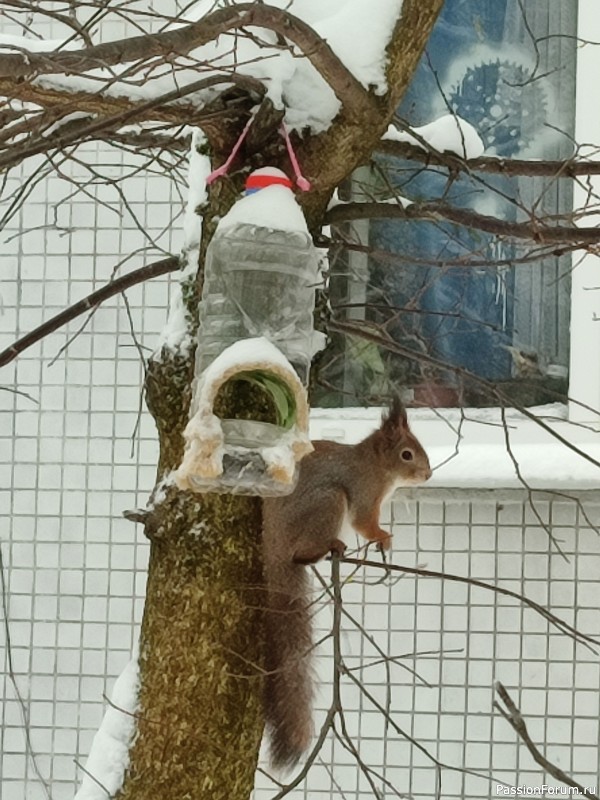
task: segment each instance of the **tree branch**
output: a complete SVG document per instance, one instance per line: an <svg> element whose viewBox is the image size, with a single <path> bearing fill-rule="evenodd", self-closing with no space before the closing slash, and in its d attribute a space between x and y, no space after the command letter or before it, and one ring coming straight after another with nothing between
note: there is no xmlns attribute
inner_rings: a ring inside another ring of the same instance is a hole
<svg viewBox="0 0 600 800"><path fill-rule="evenodd" d="M536 763L541 766L543 770L562 783L577 789L581 795L599 800L599 796L575 781L561 769L546 758L538 749L529 735L526 724L519 709L512 700L502 683L498 681L495 688L507 710L503 709L498 702L494 701L493 705L509 723L518 736L525 745Z"/></svg>
<svg viewBox="0 0 600 800"><path fill-rule="evenodd" d="M149 103L132 101L126 97L97 92L88 92L84 91L70 92L45 87L11 78L0 78L0 95L26 103L31 103L47 109L60 109L61 114L82 111L97 115L119 114L137 109L135 116L135 122L154 121L180 125L184 119L187 124L197 124L202 120L203 112L197 105L180 103L167 106L164 97L158 104L153 100ZM173 102L192 92L222 84L232 84L262 97L265 93L265 86L259 81L251 77L226 72L215 75L211 75L193 84L195 88L190 91L188 86L181 87L178 93L173 95ZM5 127L3 131L4 136L13 131Z"/></svg>
<svg viewBox="0 0 600 800"><path fill-rule="evenodd" d="M565 621L553 614L549 609L525 596L509 589L469 577L417 567L411 567L346 556L341 559L345 563L365 567L370 567L384 570L391 573L400 573L424 577L436 578L453 582L463 583L501 595L513 598L533 610L541 616L551 625L580 644L595 652L591 646L600 646L600 640L589 635L582 633Z"/></svg>
<svg viewBox="0 0 600 800"><path fill-rule="evenodd" d="M112 281L39 326L0 353L0 367L7 365L25 350L48 335L87 311L94 309L111 297L133 286L155 277L177 270L180 266L179 259L173 256L142 267Z"/></svg>
<svg viewBox="0 0 600 800"><path fill-rule="evenodd" d="M515 409L538 425L556 440L594 466L600 468L600 462L592 456L571 442L537 416L527 407L516 403L500 388L492 382L462 367L445 362L426 353L417 352L370 328L368 324L361 324L357 322L348 322L331 319L327 322L328 329L342 333L353 335L378 345L384 349L405 357L411 361L426 364L438 370L452 373L460 380L480 386L489 396L497 399L498 404Z"/></svg>
<svg viewBox="0 0 600 800"><path fill-rule="evenodd" d="M276 32L297 46L310 61L345 106L359 117L375 112L376 106L373 98L350 72L325 41L304 21L285 11L259 3L246 3L217 10L197 22L161 33L140 35L74 51L46 53L25 51L16 53L0 55L0 77L25 77L30 80L41 75L55 74L78 75L94 70L150 58L157 56L171 59L175 56L186 55L191 51L214 40L220 35L250 26L262 27Z"/></svg>
<svg viewBox="0 0 600 800"><path fill-rule="evenodd" d="M89 138L95 138L111 129L135 122L147 112L161 107L183 96L222 82L223 75L208 77L162 95L144 103L129 104L126 109L112 116L104 117L91 121L87 119L75 121L63 130L59 130L47 136L41 136L33 141L26 140L21 146L12 147L0 157L0 169L7 169L19 163L26 158L53 149L59 149L69 145L75 145ZM206 129L214 115L205 108L202 115L196 112L196 123ZM186 120L183 112L179 112L179 124ZM221 109L220 114L227 113L225 109Z"/></svg>
<svg viewBox="0 0 600 800"><path fill-rule="evenodd" d="M434 24L444 4L444 0L403 0L401 15L395 26L387 52L388 60L386 72L387 76L388 90L385 96L385 105L390 116L394 114L412 78L413 70L407 68L407 64L418 61L424 49Z"/></svg>
<svg viewBox="0 0 600 800"><path fill-rule="evenodd" d="M402 253L375 247L367 244L361 244L341 238L322 236L316 237L316 244L321 247L340 248L347 251L363 253L379 263L388 264L395 266L401 263L426 267L433 267L446 270L451 267L466 269L487 267L494 268L501 266L513 266L523 264L535 264L545 259L567 255L578 249L576 245L553 246L533 248L524 255L500 259L491 256L487 258L474 258L480 252L476 250L461 258L446 258L442 256L422 257L413 252ZM184 145L183 139L180 145L172 145L182 149Z"/></svg>
<svg viewBox="0 0 600 800"><path fill-rule="evenodd" d="M442 201L431 201L403 206L395 202L355 202L336 205L328 211L325 217L325 224L330 224L361 219L378 219L427 220L437 222L450 222L483 231L495 235L509 238L530 240L540 244L565 242L570 243L578 242L582 246L600 242L600 227L549 226L539 219L528 222L513 222L482 214L471 209L458 208Z"/></svg>
<svg viewBox="0 0 600 800"><path fill-rule="evenodd" d="M377 152L384 155L421 162L429 166L442 166L454 172L479 172L509 176L568 178L600 174L600 161L585 160L573 158L562 160L542 160L512 159L488 157L465 159L449 152L440 152L430 148L426 149L409 143L383 139L377 148Z"/></svg>

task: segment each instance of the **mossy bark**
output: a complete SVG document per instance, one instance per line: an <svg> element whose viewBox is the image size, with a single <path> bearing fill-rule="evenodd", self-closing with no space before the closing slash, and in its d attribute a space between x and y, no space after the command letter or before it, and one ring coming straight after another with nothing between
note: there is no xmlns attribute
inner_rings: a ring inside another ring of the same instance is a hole
<svg viewBox="0 0 600 800"><path fill-rule="evenodd" d="M130 755L130 764L118 800L247 800L252 790L263 724L261 702L263 651L261 560L260 556L261 508L259 499L222 495L198 495L169 488L147 517L146 532L151 544L146 603L140 641L140 695L136 734ZM332 191L355 167L366 160L385 129L401 93L395 89L388 99L377 98L381 113L370 120L353 120L341 113L327 133L299 141L299 156L316 187L301 199L311 230L317 232ZM146 386L148 405L156 421L160 440L159 479L179 465L183 451L183 430L187 421L193 373L193 355L165 353L149 365ZM402 16L395 31L389 54L389 79L404 91L443 0L405 0ZM204 218L201 263L217 216L223 214L236 197L240 174L212 185L209 205L201 210ZM246 164L255 167L268 162L285 169L289 167L276 124L264 125L265 137L246 149ZM238 416L253 410L258 418L273 421L260 393L238 384L221 398L226 414ZM215 164L223 160L224 150L212 140ZM198 293L191 291L188 296L192 321ZM241 130L246 118L236 120Z"/></svg>
<svg viewBox="0 0 600 800"><path fill-rule="evenodd" d="M130 754L130 766L118 800L246 800L252 789L263 725L261 697L263 652L262 619L262 571L260 555L261 508L259 498L181 492L171 485L160 497L146 519L146 532L151 544L146 603L140 641L140 693L136 735ZM163 354L163 360L150 364L147 386L148 403L157 419L161 444L160 475L179 465L182 453L182 432L187 416L191 370L185 358ZM223 414L256 406L256 417L269 416L262 399L249 388L241 392L225 392L220 401Z"/></svg>
<svg viewBox="0 0 600 800"><path fill-rule="evenodd" d="M260 505L255 498L209 495L198 497L172 491L152 521L152 540L146 604L141 640L140 662L141 684L137 736L131 752L131 763L121 800L201 800L246 800L252 790L262 727L261 694L262 637L261 606L261 566L259 557Z"/></svg>

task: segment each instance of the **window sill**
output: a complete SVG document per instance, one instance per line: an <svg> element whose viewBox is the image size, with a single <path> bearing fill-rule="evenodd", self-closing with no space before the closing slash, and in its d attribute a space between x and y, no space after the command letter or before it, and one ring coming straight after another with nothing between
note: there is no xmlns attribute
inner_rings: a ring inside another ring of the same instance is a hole
<svg viewBox="0 0 600 800"><path fill-rule="evenodd" d="M566 420L566 407L557 404L530 409L549 427L548 431L513 409L506 409L506 430L503 424L500 409L412 409L408 411L411 428L428 453L435 474L427 484L428 488L528 488L544 490L579 490L600 489L600 466L589 461L553 436L550 430L600 463L600 431L590 426L577 425ZM314 409L311 413L310 433L313 439L329 439L350 444L360 441L378 426L381 415L381 409L348 408L344 409ZM518 464L520 477L515 467L515 460Z"/></svg>

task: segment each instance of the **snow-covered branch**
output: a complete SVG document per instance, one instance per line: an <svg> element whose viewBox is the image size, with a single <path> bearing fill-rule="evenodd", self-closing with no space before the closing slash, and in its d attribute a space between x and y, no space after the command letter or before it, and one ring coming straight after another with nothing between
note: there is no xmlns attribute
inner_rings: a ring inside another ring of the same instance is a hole
<svg viewBox="0 0 600 800"><path fill-rule="evenodd" d="M170 60L179 56L186 56L194 50L215 40L221 35L251 27L258 27L273 31L297 47L308 59L331 88L340 101L359 117L376 111L372 97L326 42L303 20L285 11L263 4L247 3L220 9L196 22L155 34L140 35L76 50L45 52L24 50L0 55L0 76L32 79L40 76L53 74L80 75L96 70L138 61L145 62L152 56Z"/></svg>
<svg viewBox="0 0 600 800"><path fill-rule="evenodd" d="M51 131L45 129L44 120L32 126L31 136L16 144L11 144L0 157L0 169L10 168L30 156L82 142L91 138L101 138L111 131L133 123L159 117L176 125L194 122L210 130L216 124L223 109L210 103L201 113L191 107L189 117L185 117L186 106L170 114L166 110L168 104L184 96L224 82L229 82L228 76L214 75L200 80L142 103L133 103L126 100L99 98L95 95L83 93L79 104L80 95L65 95L66 106L59 117L67 115L70 109L79 108L78 113L106 108L105 113L70 121L68 125L53 124ZM54 103L61 93L54 91L49 93L41 91L41 95L50 95ZM15 123L15 136L19 133L23 123ZM109 111L113 102L113 111Z"/></svg>
<svg viewBox="0 0 600 800"><path fill-rule="evenodd" d="M491 157L482 156L477 158L464 159L452 153L436 151L430 148L426 149L407 142L393 141L383 139L377 149L378 153L403 159L421 162L429 166L441 166L455 172L478 172L511 176L534 177L569 178L600 174L600 161L575 158L560 160L539 160Z"/></svg>

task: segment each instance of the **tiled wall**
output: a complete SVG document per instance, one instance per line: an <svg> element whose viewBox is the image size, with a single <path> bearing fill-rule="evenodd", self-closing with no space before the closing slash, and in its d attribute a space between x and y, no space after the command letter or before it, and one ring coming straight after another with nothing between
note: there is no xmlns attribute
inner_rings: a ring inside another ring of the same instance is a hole
<svg viewBox="0 0 600 800"><path fill-rule="evenodd" d="M153 484L157 454L154 426L141 404L142 362L154 347L168 311L169 281L160 278L127 291L128 306L120 296L47 337L0 372L0 542L3 580L0 626L2 708L0 714L1 800L70 800L81 778L83 763L103 712L103 698L128 659L142 613L147 545L138 527L123 519L122 510L143 505ZM584 785L599 784L599 652L573 643L533 610L508 597L448 579L395 573L383 582L380 569L354 571L344 585L343 653L353 675L361 678L371 699L345 676L342 681L348 741L329 741L294 796L352 798L382 796L434 797L453 798L492 798L496 781L534 786L549 782L492 705L494 681L502 680L525 715L532 738L549 758ZM33 188L26 209L12 217L0 236L0 349L109 280L124 255L134 254L123 267L126 271L180 250L182 198L158 170L142 181L131 154L88 144L79 153L101 173L130 175L119 189L68 161ZM592 493L572 498L535 495L535 509L561 543L567 559L557 553L524 492L423 491L415 498L397 499L389 510L394 537L394 564L473 577L526 595L585 632L600 636L600 537L593 526L600 524L600 495ZM17 191L47 167L39 160L8 176L7 192ZM329 704L331 668L327 640L317 667L324 683L318 701L322 711ZM255 796L263 800L278 792L262 773ZM316 623L323 636L331 625L331 605L326 603ZM73 197L71 177L84 181L85 191ZM349 741L372 772L358 769ZM390 723L373 702L389 709Z"/></svg>
<svg viewBox="0 0 600 800"><path fill-rule="evenodd" d="M344 716L352 739L382 796L435 797L441 780L441 798L479 798L496 796L496 783L534 787L555 782L536 765L506 721L492 708L495 681L501 681L521 710L531 736L546 757L585 786L598 786L600 758L598 717L600 680L599 654L573 641L530 608L514 599L452 579L450 575L468 577L521 594L550 609L564 621L597 638L600 631L600 538L589 522L600 520L600 494L563 499L539 494L534 498L537 512L561 541L566 558L559 556L522 492L436 492L422 489L419 502L396 499L391 510L394 539L393 564L447 573L447 579L396 573L382 584L380 569L357 570L342 591L350 617L343 620L342 647L347 666L365 683L365 692L343 676ZM344 743L329 739L322 758L293 796L353 797L374 796L367 779ZM332 624L330 607L319 622L323 636ZM323 687L319 700L324 709L330 704L331 687ZM319 670L324 679L331 679L332 663L324 659ZM260 799L274 796L273 788L256 793ZM384 656L395 657L386 666ZM269 785L261 776L260 787ZM381 711L389 708L389 720Z"/></svg>
<svg viewBox="0 0 600 800"><path fill-rule="evenodd" d="M535 786L552 781L535 764L506 721L492 708L494 681L501 680L526 718L530 735L546 756L586 787L599 781L599 655L561 633L534 610L513 598L451 579L451 575L471 578L524 595L583 632L597 636L600 629L600 538L589 522L600 517L600 495L589 494L568 500L541 495L536 498L536 509L561 541L566 558L559 556L520 492L423 492L419 501L397 499L389 510L394 538L392 565L446 572L446 579L395 572L386 580L380 567L347 569L343 589L345 608L341 638L346 667L364 686L342 677L343 718L350 738L340 741L330 736L307 778L292 797L373 797L367 776L347 747L355 746L381 796L433 797L441 779L443 798L492 798L496 783ZM47 781L53 800L71 799L93 735L102 717L103 697L127 661L142 608L146 546L130 524L116 517L79 519L40 516L36 530L17 513L11 535L3 538L12 667L21 701L9 676L5 678L2 718L2 799L48 797L41 780ZM318 721L331 701L331 639L321 645L318 667L320 682ZM318 583L314 586L322 607L316 621L316 638L323 638L331 630L332 606ZM256 799L275 797L275 786L262 774L258 776ZM320 573L327 579L330 565L323 564Z"/></svg>

